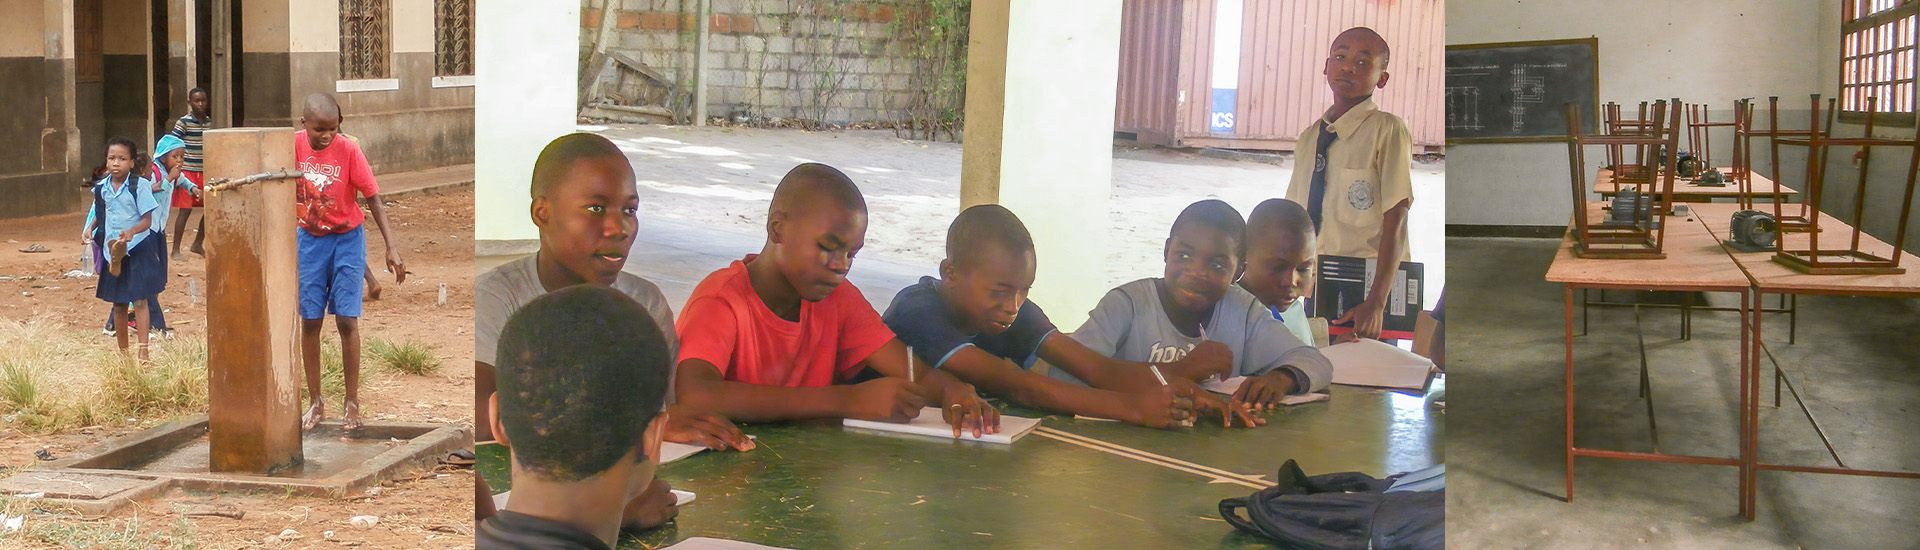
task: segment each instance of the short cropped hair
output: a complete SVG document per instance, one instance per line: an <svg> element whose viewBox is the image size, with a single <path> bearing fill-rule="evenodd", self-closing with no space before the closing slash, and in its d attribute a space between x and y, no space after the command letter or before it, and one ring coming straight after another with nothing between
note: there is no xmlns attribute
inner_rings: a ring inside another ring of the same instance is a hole
<svg viewBox="0 0 1920 550"><path fill-rule="evenodd" d="M778 211L790 212L804 204L811 205L810 201L823 199L850 212L867 212L866 204L861 193L852 180L841 171L829 165L818 163L803 163L790 170L777 184L769 207L769 214Z"/></svg>
<svg viewBox="0 0 1920 550"><path fill-rule="evenodd" d="M668 384L669 348L662 332L642 306L614 288L581 283L540 296L511 315L503 327L498 349L496 371L499 418L516 462L535 475L558 482L580 481L605 471L630 452L638 450L638 459L645 460L642 442L646 427L662 409Z"/></svg>
<svg viewBox="0 0 1920 550"><path fill-rule="evenodd" d="M532 176L531 198L536 200L545 198L557 184L569 176L577 161L590 158L613 157L625 159L625 155L614 143L600 135L582 132L570 134L554 139L541 151L536 160Z"/></svg>
<svg viewBox="0 0 1920 550"><path fill-rule="evenodd" d="M1217 199L1208 199L1193 203L1184 209L1175 220L1170 232L1170 237L1173 232L1188 224L1199 224L1221 231L1233 240L1235 258L1239 261L1244 261L1246 254L1246 222L1238 211L1225 202Z"/></svg>
<svg viewBox="0 0 1920 550"><path fill-rule="evenodd" d="M1247 226L1281 231L1305 237L1316 235L1310 215L1303 206L1296 202L1282 198L1273 198L1261 202L1247 216Z"/></svg>
<svg viewBox="0 0 1920 550"><path fill-rule="evenodd" d="M957 267L967 267L975 264L985 251L988 244L996 244L1013 253L1029 253L1035 250L1034 243L1027 229L1015 214L999 204L982 204L968 208L958 215L949 227L945 246L947 258Z"/></svg>

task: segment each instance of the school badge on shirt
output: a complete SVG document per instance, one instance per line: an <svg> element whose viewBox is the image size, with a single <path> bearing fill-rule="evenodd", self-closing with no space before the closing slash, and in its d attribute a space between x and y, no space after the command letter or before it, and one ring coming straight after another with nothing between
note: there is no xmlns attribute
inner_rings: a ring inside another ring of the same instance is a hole
<svg viewBox="0 0 1920 550"><path fill-rule="evenodd" d="M1372 190L1366 179L1357 179L1350 186L1347 194L1349 203L1355 210L1365 211L1370 209L1374 202Z"/></svg>

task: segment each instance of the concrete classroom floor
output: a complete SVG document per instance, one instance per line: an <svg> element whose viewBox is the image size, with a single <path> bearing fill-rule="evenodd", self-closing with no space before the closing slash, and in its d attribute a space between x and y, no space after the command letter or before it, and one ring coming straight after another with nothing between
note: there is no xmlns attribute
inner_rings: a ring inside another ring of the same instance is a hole
<svg viewBox="0 0 1920 550"><path fill-rule="evenodd" d="M1737 467L1577 458L1576 501L1565 503L1563 287L1543 280L1558 243L1555 239L1449 239L1451 420L1448 542L1463 548L1575 547L1796 548L1914 548L1920 545L1920 480L1763 471L1758 474L1758 513L1754 522L1738 517ZM1765 340L1849 467L1920 472L1920 371L1913 329L1920 324L1920 300L1805 296L1799 298L1798 341L1788 345L1786 314L1768 314ZM1678 310L1641 308L1662 453L1737 457L1738 313L1694 311L1692 340L1680 340ZM1588 336L1575 327L1577 445L1611 450L1652 451L1644 401L1639 399L1633 308L1592 308ZM1761 462L1833 467L1833 459L1789 393L1778 408L1772 407L1772 364L1762 359ZM1738 305L1734 295L1710 295L1713 306ZM1645 293L1608 291L1607 300L1624 301ZM1678 304L1678 295L1646 298Z"/></svg>

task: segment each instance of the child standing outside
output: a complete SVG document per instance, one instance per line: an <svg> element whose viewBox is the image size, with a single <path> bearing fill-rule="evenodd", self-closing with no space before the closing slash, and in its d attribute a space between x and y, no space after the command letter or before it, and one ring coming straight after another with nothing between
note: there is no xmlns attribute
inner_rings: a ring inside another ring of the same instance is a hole
<svg viewBox="0 0 1920 550"><path fill-rule="evenodd" d="M1331 324L1353 326L1352 337L1378 338L1397 262L1408 261L1406 219L1411 203L1411 138L1405 122L1397 116L1380 111L1371 98L1375 90L1386 87L1390 49L1382 37L1369 28L1355 27L1340 33L1332 43L1322 71L1336 101L1314 125L1302 131L1298 151L1314 151L1312 167L1296 166L1285 198L1305 206L1318 236L1318 254L1380 260L1365 299Z"/></svg>
<svg viewBox="0 0 1920 550"><path fill-rule="evenodd" d="M209 113L210 96L203 88L195 87L188 92L189 113L178 119L169 134L177 137L183 142L184 164L182 175L196 187L204 185L203 133L212 128L213 122ZM173 255L178 257L180 244L184 239L184 230L192 210L204 206L203 197L197 192L183 188L173 192L172 207L179 209L174 231ZM204 214L190 250L196 254L204 254ZM155 228L164 234L165 228L163 214Z"/></svg>
<svg viewBox="0 0 1920 550"><path fill-rule="evenodd" d="M163 290L165 283L163 245L159 239L149 239L154 212L159 206L150 190L150 181L133 174L134 168L142 159L137 145L128 138L116 137L109 140L106 150L106 176L93 187L93 214L83 230L83 241L105 265L99 272L96 297L111 304L113 309L113 324L118 345L123 352L129 348L127 331L128 303L135 321L138 344L138 359L148 361L149 323L146 301Z"/></svg>
<svg viewBox="0 0 1920 550"><path fill-rule="evenodd" d="M166 206L172 194L182 189L198 197L198 187L183 176L184 145L181 139L171 134L165 134L156 145L152 170L151 190L156 205L150 230L151 238L159 239L158 247L162 260L159 264L164 281L167 257L165 231L169 210ZM165 322L164 309L158 304L157 295L147 300L148 313L153 329L162 335L170 337L173 329ZM109 335L114 334L114 315L110 310L104 332ZM93 222L93 212L89 211L89 223Z"/></svg>
<svg viewBox="0 0 1920 550"><path fill-rule="evenodd" d="M303 129L295 133L296 162L304 175L297 187L299 286L303 360L309 389L310 407L302 421L302 429L312 429L325 417L321 390L320 335L326 313L332 312L339 330L346 390L343 425L345 430L357 430L361 424L357 398L360 344L357 322L361 315L363 272L367 267L363 215L355 197L362 195L387 247L386 263L399 284L407 274L378 196L378 187L365 156L354 141L337 139L342 113L330 94L316 93L307 97L301 120Z"/></svg>

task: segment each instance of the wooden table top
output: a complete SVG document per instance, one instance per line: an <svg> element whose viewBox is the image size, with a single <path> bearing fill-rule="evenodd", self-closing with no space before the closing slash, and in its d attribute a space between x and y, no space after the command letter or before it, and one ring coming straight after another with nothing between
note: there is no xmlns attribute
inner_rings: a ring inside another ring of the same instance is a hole
<svg viewBox="0 0 1920 550"><path fill-rule="evenodd" d="M1904 251L1899 264L1909 270L1903 274L1850 275L1812 275L1801 273L1774 260L1776 252L1744 252L1728 247L1727 251L1760 291L1768 293L1821 294L1898 297L1920 297L1920 257ZM1738 206L1730 203L1692 205L1693 210L1717 240L1726 239L1729 235L1732 214L1738 210ZM1851 226L1829 216L1821 216L1823 246L1844 247L1851 239ZM1892 246L1870 235L1862 234L1862 250L1883 256L1892 250ZM1782 235L1789 248L1805 248L1810 238L1807 233L1792 232Z"/></svg>
<svg viewBox="0 0 1920 550"><path fill-rule="evenodd" d="M1663 250L1667 257L1662 259L1607 259L1581 258L1575 255L1573 229L1565 235L1546 276L1547 281L1590 287L1608 287L1655 290L1739 291L1750 287L1750 280L1703 224L1691 216L1668 216ZM1605 202L1588 202L1589 220L1605 219L1605 213L1600 208Z"/></svg>
<svg viewBox="0 0 1920 550"><path fill-rule="evenodd" d="M1726 186L1698 186L1693 179L1676 179L1673 192L1677 202L1710 202L1715 198L1731 198L1740 196L1740 188L1729 179ZM1753 187L1752 195L1758 197L1770 197L1777 190L1788 198L1797 197L1798 192L1757 173L1752 173ZM1601 167L1596 173L1591 191L1606 197L1616 194L1619 186L1614 180L1612 171ZM1718 169L1731 178L1732 167L1722 167Z"/></svg>

